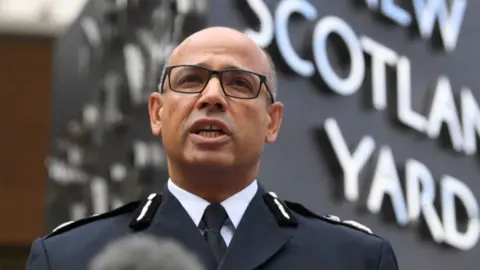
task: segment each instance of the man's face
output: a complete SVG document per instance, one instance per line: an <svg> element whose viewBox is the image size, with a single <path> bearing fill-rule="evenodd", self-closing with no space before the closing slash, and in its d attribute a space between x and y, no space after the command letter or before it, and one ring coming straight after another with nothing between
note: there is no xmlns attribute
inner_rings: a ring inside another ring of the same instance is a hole
<svg viewBox="0 0 480 270"><path fill-rule="evenodd" d="M170 87L169 81L175 80L176 73L172 71L163 86L163 95L156 93L152 94L149 104L152 132L158 136L162 136L163 142L169 161L184 165L221 167L250 167L258 164L265 142L270 143L275 141L281 122L283 107L280 103L269 104L270 95L266 87L262 85L258 97L251 99L239 99L227 96L223 92L219 77L213 75L201 93L190 94L173 91ZM266 75L268 71L268 63L262 51L249 39L242 34L228 29L217 28L205 30L193 35L177 48L170 59L169 65L199 65L212 70L225 70L233 67ZM192 77L188 83L195 83L196 79ZM211 129L216 131L207 131Z"/></svg>

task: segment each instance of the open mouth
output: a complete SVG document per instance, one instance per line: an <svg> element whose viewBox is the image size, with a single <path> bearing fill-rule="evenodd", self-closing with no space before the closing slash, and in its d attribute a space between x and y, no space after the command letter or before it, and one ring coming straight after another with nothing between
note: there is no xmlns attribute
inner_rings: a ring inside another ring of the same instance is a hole
<svg viewBox="0 0 480 270"><path fill-rule="evenodd" d="M205 137L212 138L221 136L225 134L220 130L202 130L194 133L203 137Z"/></svg>
<svg viewBox="0 0 480 270"><path fill-rule="evenodd" d="M226 135L224 131L220 128L219 128L214 125L207 125L195 131L194 130L194 134L200 135L200 136L209 138L213 138L221 136Z"/></svg>

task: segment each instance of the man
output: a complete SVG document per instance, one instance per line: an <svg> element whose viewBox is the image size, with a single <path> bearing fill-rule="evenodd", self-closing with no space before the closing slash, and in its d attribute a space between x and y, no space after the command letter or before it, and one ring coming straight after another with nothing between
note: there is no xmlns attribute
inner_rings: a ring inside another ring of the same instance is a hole
<svg viewBox="0 0 480 270"><path fill-rule="evenodd" d="M398 268L395 255L389 242L373 234L365 227L355 223L345 223L334 217L319 217L298 204L280 201L275 194L266 192L256 181L265 143L274 143L282 122L283 105L276 101L275 71L269 57L250 39L234 29L215 27L197 32L189 37L174 50L164 71L159 92L151 95L149 105L151 127L154 134L162 137L168 160L169 180L163 194L153 194L144 202L131 204L105 214L65 225L48 236L35 240L26 269L83 269L86 264L107 242L135 231L141 231L175 239L197 254L207 269L243 270L250 269L269 269L394 270Z"/></svg>

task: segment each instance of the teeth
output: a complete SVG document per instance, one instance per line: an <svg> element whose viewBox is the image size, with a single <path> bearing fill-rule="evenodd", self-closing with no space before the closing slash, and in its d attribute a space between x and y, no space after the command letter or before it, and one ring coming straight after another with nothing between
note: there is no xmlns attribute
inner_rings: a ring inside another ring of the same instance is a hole
<svg viewBox="0 0 480 270"><path fill-rule="evenodd" d="M201 129L206 130L219 130L220 128L215 125L206 125Z"/></svg>
<svg viewBox="0 0 480 270"><path fill-rule="evenodd" d="M221 136L222 134L221 132L215 131L202 131L198 134L205 137L213 138L211 137L214 137Z"/></svg>

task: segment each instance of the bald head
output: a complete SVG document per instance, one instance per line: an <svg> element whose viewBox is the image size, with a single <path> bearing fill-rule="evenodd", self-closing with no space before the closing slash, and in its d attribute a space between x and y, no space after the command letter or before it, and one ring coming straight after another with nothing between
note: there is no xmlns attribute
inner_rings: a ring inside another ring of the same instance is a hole
<svg viewBox="0 0 480 270"><path fill-rule="evenodd" d="M243 58L245 63L238 63L236 67L241 67L267 76L267 83L275 99L276 97L277 88L276 81L276 74L274 65L272 60L268 53L263 50L249 37L240 31L231 28L223 27L210 27L197 32L186 38L182 43L177 46L168 58L165 66L179 64L199 64L197 63L188 63L192 53L204 53L206 58L211 55L218 55L228 53L235 53L239 55ZM162 71L162 80L164 75Z"/></svg>

